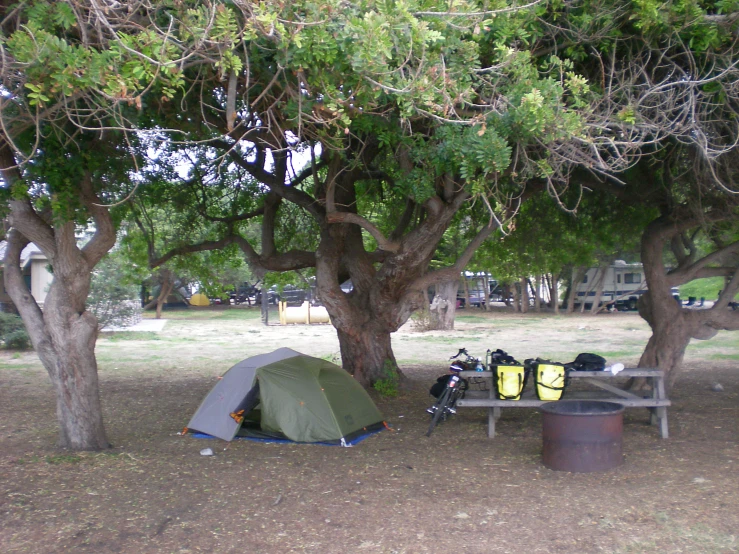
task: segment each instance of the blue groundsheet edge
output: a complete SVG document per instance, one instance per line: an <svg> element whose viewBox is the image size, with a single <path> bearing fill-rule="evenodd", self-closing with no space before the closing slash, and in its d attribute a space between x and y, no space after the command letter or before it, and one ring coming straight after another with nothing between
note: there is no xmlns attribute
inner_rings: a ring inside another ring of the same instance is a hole
<svg viewBox="0 0 739 554"><path fill-rule="evenodd" d="M293 441L289 439L269 438L263 438L243 436L235 436L233 440L246 440L254 442L271 443L280 443L303 444L313 445L334 446L344 446L339 442L303 442ZM350 441L346 441L343 443L347 446L353 446L361 442L367 438L384 430L385 426L380 428L370 431L355 438ZM192 432L188 434L194 438L205 439L216 439L218 438L208 434L197 432Z"/></svg>

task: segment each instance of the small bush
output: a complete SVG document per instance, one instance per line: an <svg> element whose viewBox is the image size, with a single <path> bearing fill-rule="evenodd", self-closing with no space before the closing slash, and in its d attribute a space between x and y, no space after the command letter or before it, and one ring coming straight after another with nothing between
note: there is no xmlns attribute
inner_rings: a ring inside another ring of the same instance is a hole
<svg viewBox="0 0 739 554"><path fill-rule="evenodd" d="M398 394L399 379L398 374L393 365L389 360L386 360L383 369L384 377L374 382L373 387L381 396L388 397L396 397Z"/></svg>
<svg viewBox="0 0 739 554"><path fill-rule="evenodd" d="M30 349L31 345L30 337L28 335L25 330L16 330L4 336L5 348L9 350L26 350Z"/></svg>
<svg viewBox="0 0 739 554"><path fill-rule="evenodd" d="M423 332L431 330L432 328L431 314L427 306L412 313L410 317L412 322L412 328L416 331Z"/></svg>
<svg viewBox="0 0 739 554"><path fill-rule="evenodd" d="M20 329L24 329L24 325L20 316L10 313L4 312L0 312L0 337L2 337L10 332L15 331Z"/></svg>
<svg viewBox="0 0 739 554"><path fill-rule="evenodd" d="M120 256L113 253L106 256L93 271L90 291L87 301L87 308L98 320L99 329L107 327L125 327L136 323L141 320L141 305L138 293L137 286L132 283L129 268L129 263Z"/></svg>
<svg viewBox="0 0 739 554"><path fill-rule="evenodd" d="M5 349L14 350L26 350L30 348L31 342L20 317L16 315L2 312L0 312L0 339Z"/></svg>

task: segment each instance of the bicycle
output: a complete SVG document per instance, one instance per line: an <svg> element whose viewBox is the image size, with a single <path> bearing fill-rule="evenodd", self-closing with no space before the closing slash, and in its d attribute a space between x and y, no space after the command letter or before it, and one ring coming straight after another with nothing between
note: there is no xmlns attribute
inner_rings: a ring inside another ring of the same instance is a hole
<svg viewBox="0 0 739 554"><path fill-rule="evenodd" d="M452 415L456 414L456 404L459 399L464 397L465 392L468 388L469 384L467 380L461 378L458 374L460 371L475 370L480 361L467 353L466 349L460 349L458 353L449 359L454 360L450 365L449 370L453 373L448 376L444 388L435 404L426 410L432 417L426 436L430 436L434 428L440 421L444 421ZM463 354L466 356L463 360L456 359Z"/></svg>
<svg viewBox="0 0 739 554"><path fill-rule="evenodd" d="M450 358L451 361L457 359L457 363L461 364L462 366L461 370L481 372L489 368L489 364L483 361L479 358L474 357L469 354L465 348L460 348L458 353ZM468 388L475 390L484 391L488 391L488 380L481 377L470 377L468 380ZM459 359L461 355L464 355L464 359Z"/></svg>
<svg viewBox="0 0 739 554"><path fill-rule="evenodd" d="M482 371L484 368L482 361L478 358L471 356L465 348L461 348L456 354L450 357L450 360L457 360L452 365L456 364L460 365L459 371L465 370L466 371ZM464 359L458 359L463 355L464 355Z"/></svg>

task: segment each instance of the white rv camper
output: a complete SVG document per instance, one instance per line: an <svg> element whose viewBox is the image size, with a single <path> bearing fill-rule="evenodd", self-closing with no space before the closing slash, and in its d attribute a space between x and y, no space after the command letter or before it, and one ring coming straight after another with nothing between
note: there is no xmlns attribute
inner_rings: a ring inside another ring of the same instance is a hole
<svg viewBox="0 0 739 554"><path fill-rule="evenodd" d="M635 310L639 296L645 292L647 288L642 263L628 264L621 260L617 260L608 267L603 278L602 295L600 299L600 305L608 305L620 310ZM586 309L591 307L596 294L601 276L600 268L595 267L589 269L583 279L577 286L576 306L585 303Z"/></svg>

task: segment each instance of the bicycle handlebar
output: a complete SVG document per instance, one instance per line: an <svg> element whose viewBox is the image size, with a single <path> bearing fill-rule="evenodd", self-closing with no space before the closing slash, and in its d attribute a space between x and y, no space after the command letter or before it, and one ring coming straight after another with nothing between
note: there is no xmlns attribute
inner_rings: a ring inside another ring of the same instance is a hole
<svg viewBox="0 0 739 554"><path fill-rule="evenodd" d="M469 359L470 357L470 356L468 352L467 353L466 348L460 348L458 352L454 355L450 357L450 361L451 360L458 358L460 355L465 354Z"/></svg>

